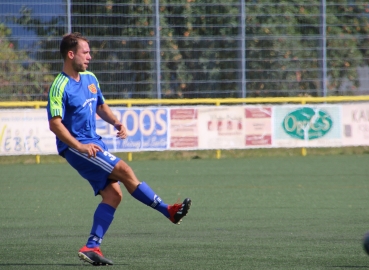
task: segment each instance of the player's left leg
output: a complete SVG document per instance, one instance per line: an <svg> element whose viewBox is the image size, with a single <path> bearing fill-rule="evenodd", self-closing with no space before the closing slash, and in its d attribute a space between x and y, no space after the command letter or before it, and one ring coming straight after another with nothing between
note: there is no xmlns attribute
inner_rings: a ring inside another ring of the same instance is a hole
<svg viewBox="0 0 369 270"><path fill-rule="evenodd" d="M121 159L116 165L113 170L109 177L111 179L118 180L122 182L128 191L134 198L156 210L160 212L174 223L179 224L184 216L186 216L190 208L191 204L191 199L187 198L180 204L167 205L151 188L147 183L139 181L130 166L123 161Z"/></svg>

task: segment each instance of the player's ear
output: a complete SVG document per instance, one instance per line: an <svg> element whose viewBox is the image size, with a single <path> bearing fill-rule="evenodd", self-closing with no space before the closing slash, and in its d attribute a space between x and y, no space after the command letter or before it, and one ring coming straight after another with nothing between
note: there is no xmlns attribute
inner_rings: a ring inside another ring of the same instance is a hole
<svg viewBox="0 0 369 270"><path fill-rule="evenodd" d="M73 59L74 57L74 52L72 51L68 51L67 56L69 59Z"/></svg>

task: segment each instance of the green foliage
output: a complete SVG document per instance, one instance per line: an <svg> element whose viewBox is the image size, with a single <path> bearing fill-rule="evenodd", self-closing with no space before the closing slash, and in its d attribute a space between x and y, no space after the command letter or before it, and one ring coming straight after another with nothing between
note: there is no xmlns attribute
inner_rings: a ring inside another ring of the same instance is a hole
<svg viewBox="0 0 369 270"><path fill-rule="evenodd" d="M247 16L246 20L247 50L247 79L248 77L247 90L252 91L254 96L268 96L271 89L277 89L284 95L288 94L288 89L297 89L296 69L303 50L295 50L302 47L299 41L300 34L296 26L298 23L296 15L299 9L297 5L291 4L290 1L258 1L258 4L247 6L246 12ZM261 2L266 4L260 5Z"/></svg>
<svg viewBox="0 0 369 270"><path fill-rule="evenodd" d="M189 195L193 202L191 209L179 227L175 226L157 211L138 202L121 186L124 198L117 210L114 219L101 244L102 253L116 264L108 269L127 270L173 270L193 270L197 269L226 270L254 269L261 270L281 269L285 270L368 269L368 257L362 247L361 239L368 229L368 155L333 156L281 157L255 157L243 159L199 160L134 161L129 163L139 179L144 179L168 205ZM95 197L88 183L68 164L10 164L0 166L1 175L0 190L2 245L0 260L0 268L23 270L95 269L78 261L77 251L85 244L90 232L93 214L101 200L100 196Z"/></svg>
<svg viewBox="0 0 369 270"><path fill-rule="evenodd" d="M53 80L51 76L47 74L48 68L46 65L38 63L30 59L26 52L17 50L15 43L10 41L9 37L12 31L3 24L0 24L0 93L0 98L2 101L7 100L31 100L44 99L44 97L47 92L48 84Z"/></svg>
<svg viewBox="0 0 369 270"><path fill-rule="evenodd" d="M265 0L249 5L246 12L247 16L247 33L248 38L247 46L248 78L251 78L246 88L254 92L255 96L269 96L272 89L276 89L277 95L284 96L294 96L298 94L320 95L322 84L321 80L322 58L321 49L320 0L306 2L296 1L275 1ZM342 1L327 2L326 14L327 56L327 63L329 82L327 86L331 94L336 94L341 85L344 77L357 86L357 67L363 63L363 56L368 55L368 50L363 48L368 47L367 41L357 37L367 34L368 28L363 26L368 25L368 17L364 15L365 10L363 5L349 5L349 1L341 0Z"/></svg>
<svg viewBox="0 0 369 270"><path fill-rule="evenodd" d="M240 13L240 0L164 0L159 2L160 6L158 11L160 19L160 74L162 97L167 98L198 97L238 97L241 91L240 46L241 42ZM246 91L248 96L285 96L308 95L319 96L322 92L322 50L320 6L321 1L273 0L246 0L246 31ZM94 59L90 67L96 74L104 88L106 98L156 97L157 66L156 11L155 0L107 0L81 0L72 2L72 31L78 31L91 39L92 55ZM337 95L344 80L352 82L354 92L358 85L357 68L362 64L368 65L369 53L369 33L368 9L365 5L346 0L327 1L326 10L326 45L329 95ZM33 15L29 8L24 7L15 22L24 26L44 38L39 45L42 49L38 55L40 59L51 60L48 68L53 72L60 69L60 62L55 61L58 47L55 41L66 31L66 18L56 16L46 22ZM47 66L32 67L40 72Z"/></svg>
<svg viewBox="0 0 369 270"><path fill-rule="evenodd" d="M0 84L1 96L13 96L16 95L13 84L14 82L19 81L21 76L19 75L23 70L22 66L17 62L21 56L14 51L14 44L9 41L8 37L11 33L10 29L5 27L3 24L0 24L0 66L1 64L0 73ZM1 100L4 98L2 97Z"/></svg>
<svg viewBox="0 0 369 270"><path fill-rule="evenodd" d="M160 56L161 64L160 69L161 87L164 98L181 97L181 89L177 84L172 82L172 78L177 76L177 70L180 69L180 64L183 57L178 48L178 44L173 37L174 30L168 26L166 15L171 12L164 6L160 7L160 25L159 34L156 33L155 8L155 2L147 0L139 1L128 0L118 4L113 1L104 6L101 1L94 1L102 6L87 5L87 1L82 1L73 7L74 17L73 16L74 31L78 31L88 36L97 36L101 38L91 40L94 59L91 66L102 82L109 83L104 85L104 91L107 98L129 98L132 92L139 96L156 98L156 79L157 75L156 58L157 35L160 36ZM92 28L85 25L105 25L105 27ZM102 16L82 16L82 14L95 14L96 12ZM106 72L112 69L119 72Z"/></svg>
<svg viewBox="0 0 369 270"><path fill-rule="evenodd" d="M187 92L187 97L193 97L194 93L198 97L231 97L229 92L238 88L237 82L239 75L236 71L239 67L239 61L237 60L239 52L239 43L235 37L238 35L238 17L239 11L236 7L238 1L233 0L226 3L220 0L207 1L207 3L199 3L189 0L184 5L182 0L171 1L173 7L168 10L168 19L172 23L168 26L176 30L175 32L182 61L179 63L176 76L181 86L181 90ZM216 93L218 89L220 93Z"/></svg>

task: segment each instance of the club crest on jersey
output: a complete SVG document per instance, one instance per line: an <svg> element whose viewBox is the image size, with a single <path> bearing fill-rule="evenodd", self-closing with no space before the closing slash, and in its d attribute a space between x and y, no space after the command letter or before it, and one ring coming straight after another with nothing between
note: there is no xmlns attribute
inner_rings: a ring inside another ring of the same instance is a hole
<svg viewBox="0 0 369 270"><path fill-rule="evenodd" d="M89 87L88 88L90 91L91 92L94 94L98 93L97 92L97 89L95 85L96 84L91 84L87 86Z"/></svg>

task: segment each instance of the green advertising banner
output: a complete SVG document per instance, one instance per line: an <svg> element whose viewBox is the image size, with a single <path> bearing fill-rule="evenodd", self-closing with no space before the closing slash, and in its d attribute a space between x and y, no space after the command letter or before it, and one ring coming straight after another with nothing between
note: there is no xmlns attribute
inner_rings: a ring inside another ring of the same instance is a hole
<svg viewBox="0 0 369 270"><path fill-rule="evenodd" d="M292 105L288 106L274 106L274 119L273 123L274 135L274 147L329 147L340 146L342 145L341 114L341 105L317 105L313 106Z"/></svg>

